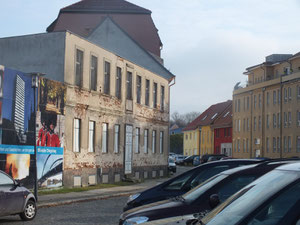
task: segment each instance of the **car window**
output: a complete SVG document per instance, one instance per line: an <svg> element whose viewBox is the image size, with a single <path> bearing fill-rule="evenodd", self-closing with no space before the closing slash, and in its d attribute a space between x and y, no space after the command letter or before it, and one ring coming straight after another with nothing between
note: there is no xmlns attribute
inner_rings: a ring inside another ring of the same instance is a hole
<svg viewBox="0 0 300 225"><path fill-rule="evenodd" d="M193 174L194 173L188 173L180 177L177 177L179 178L174 180L163 189L167 190L181 190L181 189L190 178Z"/></svg>
<svg viewBox="0 0 300 225"><path fill-rule="evenodd" d="M297 184L285 191L274 199L258 213L252 218L250 222L247 223L247 225L273 225L282 224L282 220L291 208L299 201L300 201L300 195L294 193L300 193L300 182L297 183Z"/></svg>
<svg viewBox="0 0 300 225"><path fill-rule="evenodd" d="M257 178L257 176L251 175L243 175L245 176L241 176L235 177L227 182L226 184L219 188L218 193L218 197L219 195L220 202L222 202L229 198L232 195L247 185L253 181Z"/></svg>
<svg viewBox="0 0 300 225"><path fill-rule="evenodd" d="M6 175L2 173L0 173L0 185L10 185L14 184L14 182L11 178Z"/></svg>
<svg viewBox="0 0 300 225"><path fill-rule="evenodd" d="M217 166L210 168L208 168L202 171L191 181L190 186L192 188L193 188L205 181L211 177L221 172L230 168L229 165L219 165L221 166Z"/></svg>

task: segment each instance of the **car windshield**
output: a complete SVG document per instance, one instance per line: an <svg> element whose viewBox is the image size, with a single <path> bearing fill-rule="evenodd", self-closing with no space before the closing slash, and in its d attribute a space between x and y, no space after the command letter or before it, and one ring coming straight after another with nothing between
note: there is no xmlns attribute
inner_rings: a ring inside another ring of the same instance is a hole
<svg viewBox="0 0 300 225"><path fill-rule="evenodd" d="M195 188L183 195L183 197L187 202L191 202L195 200L209 189L219 182L227 177L229 175L219 174L214 176L197 186Z"/></svg>
<svg viewBox="0 0 300 225"><path fill-rule="evenodd" d="M169 163L174 163L174 159L173 158L169 158Z"/></svg>
<svg viewBox="0 0 300 225"><path fill-rule="evenodd" d="M202 223L208 225L224 225L222 224L232 225L236 224L244 217L247 212L250 212L267 199L283 187L297 179L298 177L297 173L291 172L287 173L286 171L275 170L271 172L253 182L236 194L234 195L207 215L206 217L202 219Z"/></svg>

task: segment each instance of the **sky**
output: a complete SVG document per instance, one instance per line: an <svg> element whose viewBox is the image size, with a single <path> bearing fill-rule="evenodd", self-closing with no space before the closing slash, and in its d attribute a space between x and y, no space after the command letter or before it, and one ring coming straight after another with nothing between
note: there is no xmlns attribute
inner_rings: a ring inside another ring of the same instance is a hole
<svg viewBox="0 0 300 225"><path fill-rule="evenodd" d="M130 2L152 11L152 17L163 44L162 55L165 65L176 77L176 83L171 88L171 113L176 111L182 114L194 111L202 112L211 105L231 99L234 85L238 82L245 83L247 78L243 73L246 68L264 62L266 56L273 54L295 54L300 51L300 18L299 14L300 6L300 0L183 0L127 0ZM53 0L49 1L27 0L10 0L1 2L0 37L12 36L45 32L46 28L56 19L59 9L76 2L80 0Z"/></svg>

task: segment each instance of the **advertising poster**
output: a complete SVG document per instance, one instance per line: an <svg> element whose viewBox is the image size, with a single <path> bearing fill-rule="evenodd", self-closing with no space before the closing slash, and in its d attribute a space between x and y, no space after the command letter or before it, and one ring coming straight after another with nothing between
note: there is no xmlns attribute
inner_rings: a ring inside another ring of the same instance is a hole
<svg viewBox="0 0 300 225"><path fill-rule="evenodd" d="M53 83L53 88L51 81L47 81L46 79L40 80L40 86L36 91L37 107L40 111L36 112L37 125L36 136L34 132L35 123L34 118L34 89L31 85L31 76L8 68L0 67L0 75L1 79L0 88L0 113L1 117L0 122L0 169L7 173L27 187L32 187L34 183L34 144L37 143L37 160L38 182L39 187L54 187L62 185L63 141L61 141L64 131L63 124L64 120L63 109L59 108L64 105L64 94L57 95L58 91L54 96L51 90L64 90L63 86L59 83ZM43 85L48 84L51 86Z"/></svg>

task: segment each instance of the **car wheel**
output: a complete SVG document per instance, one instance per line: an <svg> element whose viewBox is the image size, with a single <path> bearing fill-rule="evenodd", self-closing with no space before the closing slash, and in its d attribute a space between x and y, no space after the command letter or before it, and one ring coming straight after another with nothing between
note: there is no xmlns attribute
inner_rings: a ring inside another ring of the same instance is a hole
<svg viewBox="0 0 300 225"><path fill-rule="evenodd" d="M32 200L28 200L28 202L27 202L23 212L20 215L21 219L25 221L28 221L34 219L35 215L36 217L37 210L36 206L36 202Z"/></svg>

